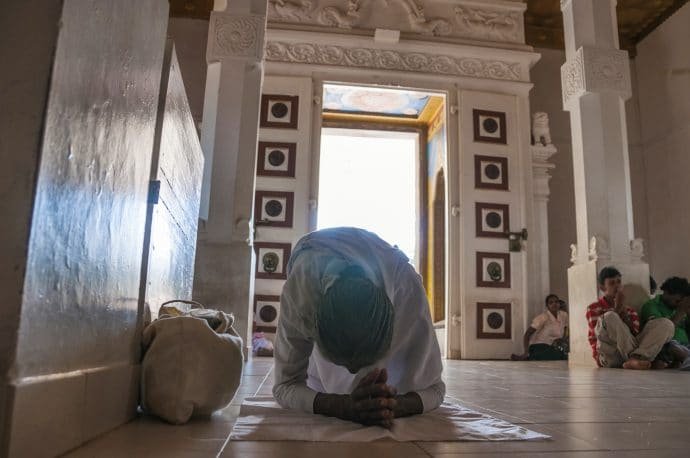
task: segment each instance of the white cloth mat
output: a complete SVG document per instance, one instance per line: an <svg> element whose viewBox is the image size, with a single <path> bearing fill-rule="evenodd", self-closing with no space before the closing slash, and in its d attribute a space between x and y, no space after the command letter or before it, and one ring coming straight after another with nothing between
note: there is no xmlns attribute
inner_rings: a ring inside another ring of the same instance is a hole
<svg viewBox="0 0 690 458"><path fill-rule="evenodd" d="M376 426L367 427L335 418L305 413L281 408L271 397L246 398L241 406L240 413L230 436L230 440L259 441L304 441L327 442L367 442L382 439L391 439L397 441L500 441L546 439L551 437L466 408L456 404L445 402L437 409L422 415L396 419L391 430Z"/></svg>

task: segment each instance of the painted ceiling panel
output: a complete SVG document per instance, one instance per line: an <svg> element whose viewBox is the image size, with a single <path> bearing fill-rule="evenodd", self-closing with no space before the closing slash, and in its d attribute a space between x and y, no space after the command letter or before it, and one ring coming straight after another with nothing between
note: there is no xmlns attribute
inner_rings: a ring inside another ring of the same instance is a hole
<svg viewBox="0 0 690 458"><path fill-rule="evenodd" d="M388 116L418 118L428 103L430 98L428 94L380 88L336 85L325 85L324 90L323 107L325 111L333 111L357 114L378 114Z"/></svg>

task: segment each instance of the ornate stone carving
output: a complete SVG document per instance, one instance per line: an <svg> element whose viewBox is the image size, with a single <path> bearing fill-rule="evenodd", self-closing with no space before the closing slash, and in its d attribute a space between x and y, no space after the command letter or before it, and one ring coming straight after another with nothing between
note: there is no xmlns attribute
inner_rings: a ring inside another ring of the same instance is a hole
<svg viewBox="0 0 690 458"><path fill-rule="evenodd" d="M577 244L571 244L570 247L571 253L570 257L570 261L572 264L576 264L578 259L577 260L578 253L578 249Z"/></svg>
<svg viewBox="0 0 690 458"><path fill-rule="evenodd" d="M463 5L457 5L454 10L457 24L465 36L478 39L504 41L513 42L520 41L520 26L522 19L521 14L515 11L506 11L489 9L477 6Z"/></svg>
<svg viewBox="0 0 690 458"><path fill-rule="evenodd" d="M412 30L422 34L439 36L448 35L453 31L451 25L447 20L439 18L426 19L424 8L422 4L418 3L414 0L395 0L400 4L407 14L410 24ZM394 0L385 0L389 7Z"/></svg>
<svg viewBox="0 0 690 458"><path fill-rule="evenodd" d="M483 5L481 0L456 0L449 2L427 1L425 6L423 0L269 0L268 13L269 21L286 23L345 28L357 28L369 30L380 29L398 30L426 35L459 37L493 41L522 43L524 39L522 20L523 7L504 4ZM387 10L382 10L382 2ZM408 24L404 24L406 17Z"/></svg>
<svg viewBox="0 0 690 458"><path fill-rule="evenodd" d="M521 67L519 63L464 57L456 57L415 52L404 52L380 49L362 48L350 48L334 45L327 45L308 43L291 43L270 41L266 47L265 56L268 61L289 62L377 69L395 70L465 76L503 80L509 80L518 81L522 79Z"/></svg>
<svg viewBox="0 0 690 458"><path fill-rule="evenodd" d="M627 52L616 49L605 49L589 47L580 47L572 60L565 63L562 68L562 86L564 107L568 106L571 100L589 92L603 93L608 92L616 93L626 100L631 96L631 85L628 58Z"/></svg>
<svg viewBox="0 0 690 458"><path fill-rule="evenodd" d="M268 14L274 19L282 20L290 22L298 22L309 21L312 17L312 2L308 0L303 0L295 2L284 0L269 0Z"/></svg>
<svg viewBox="0 0 690 458"><path fill-rule="evenodd" d="M624 96L630 97L631 89L628 52L616 49L585 48L584 53L585 75L586 89L591 92L598 92L609 91L619 93Z"/></svg>
<svg viewBox="0 0 690 458"><path fill-rule="evenodd" d="M605 261L610 260L610 251L608 241L606 238L599 236L592 236L589 243L589 259L593 261Z"/></svg>
<svg viewBox="0 0 690 458"><path fill-rule="evenodd" d="M584 92L584 71L582 61L582 53L578 52L575 56L573 60L567 62L562 66L561 71L562 86L563 106L566 107L571 99L576 95Z"/></svg>
<svg viewBox="0 0 690 458"><path fill-rule="evenodd" d="M555 168L555 165L547 161L557 152L556 146L550 144L545 146L539 143L530 147L532 155L532 173L533 193L535 201L543 202L547 202L550 194L549 182L551 178L549 171Z"/></svg>
<svg viewBox="0 0 690 458"><path fill-rule="evenodd" d="M327 7L322 9L319 14L318 22L323 25L334 26L342 28L350 28L360 19L360 0L348 0L348 6L346 10L342 10L336 7Z"/></svg>
<svg viewBox="0 0 690 458"><path fill-rule="evenodd" d="M212 39L210 58L215 59L239 57L246 57L260 59L262 50L265 25L265 17L258 15L236 15L213 12L211 18L211 28L210 35Z"/></svg>
<svg viewBox="0 0 690 458"><path fill-rule="evenodd" d="M630 241L630 254L633 261L641 261L641 259L644 255L644 240L641 238L637 238Z"/></svg>
<svg viewBox="0 0 690 458"><path fill-rule="evenodd" d="M544 146L552 144L551 135L550 137L549 119L548 114L544 112L535 112L532 116L532 130L533 140L534 144L540 144Z"/></svg>

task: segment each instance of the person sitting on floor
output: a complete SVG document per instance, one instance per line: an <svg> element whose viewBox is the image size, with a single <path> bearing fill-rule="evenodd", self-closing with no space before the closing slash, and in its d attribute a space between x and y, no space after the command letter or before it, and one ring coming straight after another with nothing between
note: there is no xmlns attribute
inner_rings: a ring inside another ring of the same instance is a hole
<svg viewBox="0 0 690 458"><path fill-rule="evenodd" d="M662 318L671 320L675 327L673 338L669 343L664 346L661 352L661 359L668 364L679 363L681 370L690 370L690 340L688 336L688 330L690 326L690 321L687 316L690 309L690 285L686 278L670 277L661 286L662 294L652 298L643 305L641 312L642 325L646 326L654 320Z"/></svg>
<svg viewBox="0 0 690 458"><path fill-rule="evenodd" d="M332 228L306 234L297 244L287 266L287 279L281 295L281 310L274 347L275 381L273 392L276 401L283 407L339 418L367 425L391 426L394 418L418 414L437 408L445 397L445 386L441 378L442 370L441 355L421 279L403 253L370 232L354 228Z"/></svg>
<svg viewBox="0 0 690 458"><path fill-rule="evenodd" d="M549 294L545 299L546 310L534 318L524 335L524 346L525 352L521 355L511 355L512 360L567 360L567 344L568 314L561 310L561 302L558 296L554 294Z"/></svg>
<svg viewBox="0 0 690 458"><path fill-rule="evenodd" d="M634 369L642 370L651 368L652 363L665 343L670 341L674 332L674 324L666 318L660 318L650 321L641 333L638 314L632 309L624 305L624 299L621 274L615 267L603 267L598 276L598 283L603 295L598 301L591 304L587 307L586 317L589 327L588 338L593 351L593 356L596 362L600 367Z"/></svg>

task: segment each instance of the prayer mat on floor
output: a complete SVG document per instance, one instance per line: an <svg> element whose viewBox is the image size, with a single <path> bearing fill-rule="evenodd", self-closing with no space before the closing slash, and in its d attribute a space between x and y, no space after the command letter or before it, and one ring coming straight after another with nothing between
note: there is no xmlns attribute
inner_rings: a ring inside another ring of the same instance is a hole
<svg viewBox="0 0 690 458"><path fill-rule="evenodd" d="M450 402L445 402L436 410L420 415L396 419L391 430L377 426L364 426L335 418L316 415L281 408L271 397L246 398L241 406L240 413L230 436L230 440L247 441L302 441L325 442L366 442L383 439L391 439L397 441L501 441L547 439L551 437Z"/></svg>

